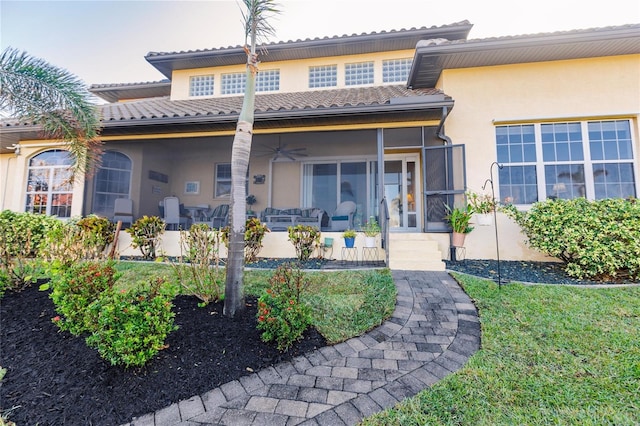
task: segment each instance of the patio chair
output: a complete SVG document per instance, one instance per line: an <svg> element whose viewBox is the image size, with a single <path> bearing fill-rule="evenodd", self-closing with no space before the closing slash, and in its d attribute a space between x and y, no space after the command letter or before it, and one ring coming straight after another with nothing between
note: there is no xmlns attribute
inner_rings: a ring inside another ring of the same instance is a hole
<svg viewBox="0 0 640 426"><path fill-rule="evenodd" d="M219 229L224 227L228 225L228 218L230 205L226 204L221 204L214 208L208 210L205 214L205 222L209 224L212 228Z"/></svg>
<svg viewBox="0 0 640 426"><path fill-rule="evenodd" d="M356 209L356 203L352 201L344 201L338 205L336 209L330 218L330 231L343 231L347 229L353 229L353 219Z"/></svg>
<svg viewBox="0 0 640 426"><path fill-rule="evenodd" d="M165 197L163 204L164 215L163 219L167 225L167 229L173 229L177 230L182 229L188 229L190 225L190 219L187 215L181 214L181 206L178 197Z"/></svg>
<svg viewBox="0 0 640 426"><path fill-rule="evenodd" d="M133 221L133 200L126 198L119 198L115 200L114 209L113 222L117 222L120 221L124 224L132 225Z"/></svg>

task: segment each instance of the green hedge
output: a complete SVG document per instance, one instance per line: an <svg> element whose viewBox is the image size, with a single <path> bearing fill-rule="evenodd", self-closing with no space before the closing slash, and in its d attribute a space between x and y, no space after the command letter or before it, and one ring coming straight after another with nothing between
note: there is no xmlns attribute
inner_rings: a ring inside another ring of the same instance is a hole
<svg viewBox="0 0 640 426"><path fill-rule="evenodd" d="M635 199L607 199L596 201L589 201L583 198L570 200L551 200L535 203L529 211L525 212L518 211L513 205L502 209L519 224L527 238L529 246L566 263L566 271L569 275L579 278L590 278L605 281L626 280L640 280L640 203Z"/></svg>

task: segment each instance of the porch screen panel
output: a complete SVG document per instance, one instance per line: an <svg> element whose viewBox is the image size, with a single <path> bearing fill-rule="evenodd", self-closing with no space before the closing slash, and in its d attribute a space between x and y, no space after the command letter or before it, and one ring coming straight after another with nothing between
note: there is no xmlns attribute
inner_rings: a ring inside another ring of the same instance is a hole
<svg viewBox="0 0 640 426"><path fill-rule="evenodd" d="M446 211L445 205L453 206L464 204L464 195L466 184L464 145L444 145L446 146L429 147L423 148L424 182L424 200L425 232L448 232L449 228L444 218Z"/></svg>
<svg viewBox="0 0 640 426"><path fill-rule="evenodd" d="M132 162L127 156L121 153L113 151L107 151L102 155L101 165L96 174L93 201L92 213L106 217L112 217L114 213L115 200L118 198L130 198L130 187Z"/></svg>
<svg viewBox="0 0 640 426"><path fill-rule="evenodd" d="M334 211L337 205L338 189L338 166L335 162L325 164L305 164L304 169L304 184L303 203L304 207L315 207L320 208L330 214Z"/></svg>

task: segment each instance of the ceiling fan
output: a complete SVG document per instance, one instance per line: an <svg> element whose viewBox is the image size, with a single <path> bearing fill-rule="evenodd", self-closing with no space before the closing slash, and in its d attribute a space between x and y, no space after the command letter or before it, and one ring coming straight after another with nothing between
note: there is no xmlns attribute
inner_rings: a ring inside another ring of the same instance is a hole
<svg viewBox="0 0 640 426"><path fill-rule="evenodd" d="M261 153L257 155L273 155L272 161L274 161L282 157L286 158L294 162L298 157L305 157L308 155L302 151L306 151L306 147L287 149L288 144L282 144L279 142L277 147L273 147L266 145L261 144L262 147L266 149L267 152Z"/></svg>

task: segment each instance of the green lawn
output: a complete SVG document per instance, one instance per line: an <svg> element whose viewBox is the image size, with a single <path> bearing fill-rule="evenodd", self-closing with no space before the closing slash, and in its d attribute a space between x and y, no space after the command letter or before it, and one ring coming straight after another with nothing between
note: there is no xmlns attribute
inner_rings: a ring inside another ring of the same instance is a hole
<svg viewBox="0 0 640 426"><path fill-rule="evenodd" d="M337 343L362 334L380 324L393 313L395 306L396 289L389 269L367 270L319 272L304 272L309 281L308 291L303 298L313 309L312 316L313 324L329 343ZM123 273L117 285L131 285L138 282L148 282L152 277L165 276L171 281L175 279L172 267L168 264L158 262L154 263L142 262L118 262L117 269ZM246 270L244 276L245 294L259 297L269 286L269 278L274 274L272 270Z"/></svg>
<svg viewBox="0 0 640 426"><path fill-rule="evenodd" d="M563 286L529 286L510 284L498 290L493 282L462 275L455 275L478 307L482 326L481 348L462 369L426 390L390 409L366 419L363 425L640 425L640 287L592 289Z"/></svg>

